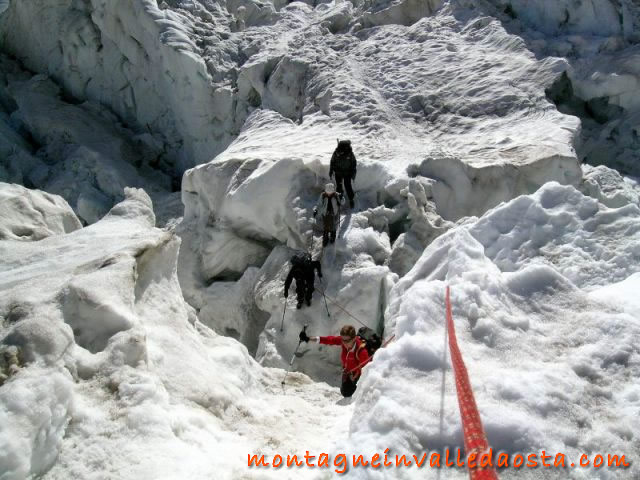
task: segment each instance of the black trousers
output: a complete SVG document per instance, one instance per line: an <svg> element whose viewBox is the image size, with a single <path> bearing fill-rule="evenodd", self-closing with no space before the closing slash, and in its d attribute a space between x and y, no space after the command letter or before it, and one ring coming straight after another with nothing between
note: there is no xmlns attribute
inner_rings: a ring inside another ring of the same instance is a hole
<svg viewBox="0 0 640 480"><path fill-rule="evenodd" d="M355 391L358 379L352 380L348 374L343 374L342 378L342 382L340 390L343 397L351 397Z"/></svg>
<svg viewBox="0 0 640 480"><path fill-rule="evenodd" d="M351 176L340 172L335 172L336 189L338 193L343 193L343 181L344 183L344 189L346 189L347 196L352 204L354 197L354 192L352 186L352 181Z"/></svg>
<svg viewBox="0 0 640 480"><path fill-rule="evenodd" d="M326 214L323 219L323 246L326 246L330 241L331 243L335 242L336 236L336 216L332 214Z"/></svg>
<svg viewBox="0 0 640 480"><path fill-rule="evenodd" d="M313 281L304 281L298 282L296 279L296 291L298 303L302 304L305 299L309 305L311 301L314 289Z"/></svg>

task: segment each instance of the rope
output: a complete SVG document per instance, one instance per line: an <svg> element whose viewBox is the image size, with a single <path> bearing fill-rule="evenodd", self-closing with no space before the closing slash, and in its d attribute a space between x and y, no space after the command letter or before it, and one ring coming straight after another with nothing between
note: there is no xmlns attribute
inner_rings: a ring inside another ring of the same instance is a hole
<svg viewBox="0 0 640 480"><path fill-rule="evenodd" d="M444 336L444 342L442 356L442 368L441 391L440 404L439 427L439 432L441 439L444 433L444 422L445 400L446 374L447 368L446 355L447 357L448 331L447 326L445 321ZM440 467L437 471L437 476L436 480L440 480L441 476L441 470Z"/></svg>
<svg viewBox="0 0 640 480"><path fill-rule="evenodd" d="M457 343L456 335L451 310L449 285L446 289L446 314L450 354L456 381L456 387L463 430L465 450L467 457L472 453L476 454L475 467L469 467L470 480L499 480L493 467L480 468L479 464L481 455L489 450L489 446L472 390L467 370L463 361L461 353Z"/></svg>
<svg viewBox="0 0 640 480"><path fill-rule="evenodd" d="M326 295L326 291L321 288L319 288L319 289L323 295L327 298L335 305L339 308L349 316L358 322L363 326L369 328L371 328L363 322L349 312L343 307L334 299L330 296Z"/></svg>

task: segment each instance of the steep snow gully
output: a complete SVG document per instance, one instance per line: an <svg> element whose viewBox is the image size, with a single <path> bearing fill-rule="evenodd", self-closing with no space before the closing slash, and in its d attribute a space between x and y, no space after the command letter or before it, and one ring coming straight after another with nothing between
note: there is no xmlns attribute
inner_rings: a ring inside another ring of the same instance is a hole
<svg viewBox="0 0 640 480"><path fill-rule="evenodd" d="M640 217L640 6L633 0L139 0L0 0L0 480L91 478L363 478L468 478L466 468L396 467L396 455L414 456L463 448L463 433L445 338L444 293L448 285L457 335L491 447L509 455L565 455L566 468L500 468L500 479L640 479ZM329 178L329 161L339 139L350 139L358 162L355 207L341 209L335 243L321 247L322 225L311 213ZM310 335L335 335L344 324L370 327L391 341L366 367L351 400L340 397L340 348L298 341L304 325ZM308 250L323 268L310 305L296 310L294 295L282 296L292 254ZM327 467L248 466L249 456L305 455L330 457ZM338 459L387 453L394 466L349 468ZM625 455L630 467L597 466L596 456ZM584 455L592 462L573 469Z"/></svg>

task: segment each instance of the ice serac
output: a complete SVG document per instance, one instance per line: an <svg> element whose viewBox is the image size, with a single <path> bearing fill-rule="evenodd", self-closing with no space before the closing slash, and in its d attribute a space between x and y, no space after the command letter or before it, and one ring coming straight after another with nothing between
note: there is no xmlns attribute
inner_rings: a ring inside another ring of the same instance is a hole
<svg viewBox="0 0 640 480"><path fill-rule="evenodd" d="M62 232L33 243L9 239L0 242L0 390L0 470L5 478L16 479L36 475L65 476L69 465L81 476L89 476L93 467L85 461L90 452L99 452L101 470L131 468L131 458L139 458L134 469L140 474L174 468L175 434L213 438L202 416L222 419L235 409L236 399L255 387L257 366L243 346L230 339L219 336L198 322L192 308L183 300L176 274L180 239L169 231L157 229L150 197L141 189L125 189L125 200L113 207L103 219L90 226L67 233ZM144 449L154 453L144 461L130 433L146 438ZM219 426L216 435L224 436L225 427ZM218 463L210 454L207 462ZM14 205L3 202L3 209Z"/></svg>
<svg viewBox="0 0 640 480"><path fill-rule="evenodd" d="M538 58L560 57L566 59L566 71L548 92L560 111L581 118L582 128L574 144L580 160L593 165L606 165L628 174L638 175L638 136L636 131L639 117L638 92L640 84L638 46L640 23L640 10L637 3L629 0L598 0L529 2L521 0L499 0L494 2L498 10L504 12L503 23L507 30L520 36Z"/></svg>
<svg viewBox="0 0 640 480"><path fill-rule="evenodd" d="M130 127L162 136L164 153L173 160L177 172L211 159L239 136L259 136L259 122L245 122L254 111L270 111L291 122L281 122L270 139L279 138L281 151L327 154L327 145L337 137L351 136L363 160L386 162L398 171L429 158L456 159L464 165L542 164L552 158L564 165L543 178L527 171L528 188L510 194L530 193L546 179L576 184L570 147L578 125L575 119L558 114L544 97L544 90L562 68L561 60L536 60L519 38L506 32L499 20L500 10L479 7L463 1L393 1L322 3L318 5L240 2L219 3L181 2L177 3L83 1L71 8L68 4L52 6L43 0L35 2L11 2L0 18L0 43L32 70L53 76L74 98L92 100L108 106ZM484 198L471 199L467 206L489 209ZM271 147L262 142L253 156L263 158L262 149ZM36 14L46 7L49 14L46 20ZM443 215L459 215L443 205ZM509 200L497 193L491 202ZM460 169L472 181L477 174ZM301 135L314 141L300 141Z"/></svg>
<svg viewBox="0 0 640 480"><path fill-rule="evenodd" d="M533 3L523 0L501 0L500 3L508 5L512 13L516 15L524 22L548 34L581 34L605 36L621 35L627 31L632 22L629 9L630 2L626 0L619 1L615 0L544 0Z"/></svg>
<svg viewBox="0 0 640 480"><path fill-rule="evenodd" d="M84 0L73 5L65 2L56 4L41 0L36 2L10 2L0 17L0 44L3 50L17 56L30 70L50 75L77 99L95 101L107 105L129 124L150 129L164 135L167 146L179 160L175 170L180 172L192 165L209 159L228 143L233 125L223 120L231 113L230 108L220 110L219 93L212 86L206 65L189 33L190 21L171 9L161 10L155 1L147 0L137 2L119 1Z"/></svg>
<svg viewBox="0 0 640 480"><path fill-rule="evenodd" d="M335 244L321 252L320 240L311 212L324 186L318 170L324 169L319 162L284 157L276 161L248 157L243 159L225 157L187 171L183 179L184 220L177 230L183 239L179 275L185 297L198 311L202 321L219 333L237 338L251 350L263 365L284 367L293 353L302 323L308 323L310 335L335 334L344 322L362 326L359 322L374 329L381 327L381 304L395 277L384 264L391 253L386 217L393 218L395 211L379 212L372 210L344 212ZM321 259L324 275L322 282L317 278L312 307L297 311L295 307L295 283L290 289L288 312L285 313L284 282L291 266L289 261L295 250L310 250L315 259ZM316 378L335 383L339 376L338 349L325 349L318 352L310 352L297 361L298 369ZM363 196L362 205L367 206L375 192ZM329 359L330 369L320 366ZM322 293L326 287L327 308Z"/></svg>
<svg viewBox="0 0 640 480"><path fill-rule="evenodd" d="M2 83L0 90L0 181L15 182L62 196L85 224L94 223L109 211L113 205L123 199L123 187L144 187L153 198L165 199L171 189L172 180L163 161L161 142L149 133L136 133L118 124L117 117L103 106L92 102L80 102L68 96L52 79L42 75L33 75L5 55L0 55L0 79ZM161 211L168 213L165 202L159 202ZM160 219L163 223L168 215L163 214Z"/></svg>
<svg viewBox="0 0 640 480"><path fill-rule="evenodd" d="M0 240L13 240L36 241L54 235L68 233L83 227L69 205L59 196L35 190L31 190L19 185L0 183Z"/></svg>
<svg viewBox="0 0 640 480"><path fill-rule="evenodd" d="M359 19L362 27L367 28L376 26L393 24L406 25L410 25L429 15L433 14L435 10L443 4L443 0L389 0L373 2L371 10L364 13Z"/></svg>

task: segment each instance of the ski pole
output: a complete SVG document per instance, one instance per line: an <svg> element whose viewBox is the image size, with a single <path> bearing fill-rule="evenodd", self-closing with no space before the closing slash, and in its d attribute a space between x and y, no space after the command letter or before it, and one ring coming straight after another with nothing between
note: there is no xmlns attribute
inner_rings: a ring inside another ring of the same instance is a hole
<svg viewBox="0 0 640 480"><path fill-rule="evenodd" d="M336 249L336 241L340 234L341 216L341 208L339 204L338 209L338 225L336 235L336 239L334 239L334 261L335 263ZM326 298L325 301L326 303Z"/></svg>
<svg viewBox="0 0 640 480"><path fill-rule="evenodd" d="M321 283L322 291L323 296L327 313L329 318L331 318L331 316L329 312L326 297L324 291L325 290L324 287L322 280L319 282Z"/></svg>
<svg viewBox="0 0 640 480"><path fill-rule="evenodd" d="M283 325L286 311L287 303L287 298L285 297L284 307L283 312L283 314L282 318L280 331L282 332L283 330Z"/></svg>
<svg viewBox="0 0 640 480"><path fill-rule="evenodd" d="M298 344L292 356L289 366L281 383L284 389L284 387L286 378L292 367L295 358L299 348L303 340L299 340ZM306 334L306 329L308 325L304 325L303 330Z"/></svg>

